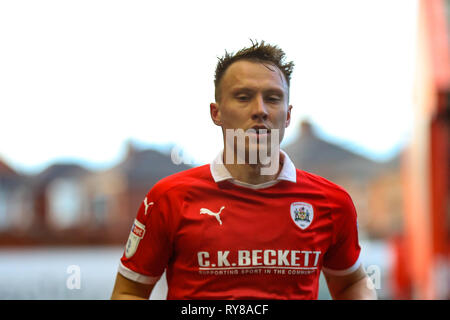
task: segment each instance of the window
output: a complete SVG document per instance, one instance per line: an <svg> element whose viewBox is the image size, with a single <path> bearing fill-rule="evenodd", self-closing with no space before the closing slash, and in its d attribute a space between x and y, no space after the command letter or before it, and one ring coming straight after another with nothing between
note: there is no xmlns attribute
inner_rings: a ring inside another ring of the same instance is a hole
<svg viewBox="0 0 450 320"><path fill-rule="evenodd" d="M81 197L81 190L78 184L72 179L55 179L49 186L47 192L47 197L49 208L48 216L50 224L58 228L63 228L72 227L80 221L81 217L82 204Z"/></svg>

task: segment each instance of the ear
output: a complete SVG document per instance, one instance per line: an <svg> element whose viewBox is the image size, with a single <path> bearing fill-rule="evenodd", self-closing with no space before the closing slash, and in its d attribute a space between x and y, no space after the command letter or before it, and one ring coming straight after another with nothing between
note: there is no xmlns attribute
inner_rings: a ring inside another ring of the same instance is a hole
<svg viewBox="0 0 450 320"><path fill-rule="evenodd" d="M291 111L293 107L292 105L289 105L287 111L287 116L285 126L287 128L289 126L291 118Z"/></svg>
<svg viewBox="0 0 450 320"><path fill-rule="evenodd" d="M211 103L210 106L210 112L211 118L213 121L217 126L221 126L221 115L218 104L216 103Z"/></svg>

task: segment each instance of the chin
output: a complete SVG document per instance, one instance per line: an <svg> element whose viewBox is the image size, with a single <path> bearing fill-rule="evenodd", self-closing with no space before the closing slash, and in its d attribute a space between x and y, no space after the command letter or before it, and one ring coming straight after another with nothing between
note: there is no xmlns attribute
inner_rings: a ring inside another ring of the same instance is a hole
<svg viewBox="0 0 450 320"><path fill-rule="evenodd" d="M250 155L255 155L257 160L259 160L261 154L264 158L264 156L270 156L271 154L271 148L270 144L268 145L264 145L257 143L255 144L251 144L247 145L246 150L246 158L249 162L250 160Z"/></svg>

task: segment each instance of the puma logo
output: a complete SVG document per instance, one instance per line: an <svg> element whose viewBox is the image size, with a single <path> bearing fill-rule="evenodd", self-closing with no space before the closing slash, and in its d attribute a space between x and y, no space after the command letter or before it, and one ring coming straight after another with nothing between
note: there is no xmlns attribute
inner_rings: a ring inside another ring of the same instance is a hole
<svg viewBox="0 0 450 320"><path fill-rule="evenodd" d="M206 208L201 208L200 210L200 214L207 214L215 217L221 226L222 224L222 222L220 218L221 211L226 207L224 206L222 206L219 211L219 212L216 213Z"/></svg>
<svg viewBox="0 0 450 320"><path fill-rule="evenodd" d="M150 206L154 204L154 202L147 203L147 196L144 200L145 210L145 216L147 213L147 211Z"/></svg>

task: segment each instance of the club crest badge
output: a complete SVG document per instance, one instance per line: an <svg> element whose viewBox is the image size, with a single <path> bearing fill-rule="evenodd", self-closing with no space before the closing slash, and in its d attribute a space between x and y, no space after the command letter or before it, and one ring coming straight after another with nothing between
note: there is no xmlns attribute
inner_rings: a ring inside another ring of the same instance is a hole
<svg viewBox="0 0 450 320"><path fill-rule="evenodd" d="M295 202L291 204L290 211L291 217L297 226L303 230L307 228L312 222L314 217L314 211L312 205L308 203L302 202Z"/></svg>
<svg viewBox="0 0 450 320"><path fill-rule="evenodd" d="M134 223L131 229L131 230L126 246L125 250L125 254L126 258L130 258L134 255L136 251L140 241L143 237L145 233L145 226L136 219L135 219Z"/></svg>

